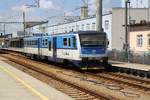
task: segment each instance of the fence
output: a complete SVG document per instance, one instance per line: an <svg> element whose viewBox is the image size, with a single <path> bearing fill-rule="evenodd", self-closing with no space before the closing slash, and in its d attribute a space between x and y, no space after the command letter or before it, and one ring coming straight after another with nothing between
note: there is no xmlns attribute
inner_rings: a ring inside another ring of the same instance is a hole
<svg viewBox="0 0 150 100"><path fill-rule="evenodd" d="M113 51L109 51L108 54L110 60L115 60L119 61L126 62L128 61L128 58L130 59L129 60L131 63L135 63L144 64L150 65L150 52L135 53L130 51L130 52L128 55L125 51L111 50ZM129 55L129 57L127 56Z"/></svg>

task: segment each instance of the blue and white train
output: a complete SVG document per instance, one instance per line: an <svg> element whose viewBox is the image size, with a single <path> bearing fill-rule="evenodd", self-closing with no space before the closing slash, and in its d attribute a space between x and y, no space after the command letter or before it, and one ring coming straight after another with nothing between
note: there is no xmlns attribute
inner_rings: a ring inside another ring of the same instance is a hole
<svg viewBox="0 0 150 100"><path fill-rule="evenodd" d="M91 31L82 31L80 32L72 32L65 34L60 34L44 36L37 36L27 37L23 38L19 44L23 43L21 44L23 45L18 45L21 47L16 47L16 45L15 44L15 48L11 45L12 46L6 49L17 51L24 53L24 54L33 58L37 58L46 59L50 61L58 62L68 64L79 68L83 70L86 69L97 69L101 68L98 66L101 64L107 64L108 62L107 48L108 46L107 38L107 34L103 32Z"/></svg>

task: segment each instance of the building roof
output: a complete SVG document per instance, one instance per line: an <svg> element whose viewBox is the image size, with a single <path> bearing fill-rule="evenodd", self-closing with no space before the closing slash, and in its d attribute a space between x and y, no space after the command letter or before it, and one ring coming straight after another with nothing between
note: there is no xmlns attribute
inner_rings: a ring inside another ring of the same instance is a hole
<svg viewBox="0 0 150 100"><path fill-rule="evenodd" d="M142 21L139 23L137 23L129 25L130 29L130 31L145 31L150 30L150 22Z"/></svg>

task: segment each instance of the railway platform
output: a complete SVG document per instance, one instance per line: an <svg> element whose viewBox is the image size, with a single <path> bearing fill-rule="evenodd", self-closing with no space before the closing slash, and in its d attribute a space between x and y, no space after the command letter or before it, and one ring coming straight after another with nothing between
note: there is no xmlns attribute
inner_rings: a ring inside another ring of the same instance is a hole
<svg viewBox="0 0 150 100"><path fill-rule="evenodd" d="M72 98L55 89L40 81L23 72L4 62L4 61L8 59L5 59L0 57L0 100L72 100Z"/></svg>
<svg viewBox="0 0 150 100"><path fill-rule="evenodd" d="M131 63L124 62L114 61L110 61L108 62L112 65L112 69L115 71L121 72L129 74L138 75L143 77L147 77L150 78L150 65L141 64Z"/></svg>

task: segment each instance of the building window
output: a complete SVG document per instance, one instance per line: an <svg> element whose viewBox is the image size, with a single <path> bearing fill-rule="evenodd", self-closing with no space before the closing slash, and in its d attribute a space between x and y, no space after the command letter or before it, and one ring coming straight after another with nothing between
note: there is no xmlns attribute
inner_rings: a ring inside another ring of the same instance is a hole
<svg viewBox="0 0 150 100"><path fill-rule="evenodd" d="M143 45L143 35L137 35L137 46L140 47Z"/></svg>
<svg viewBox="0 0 150 100"><path fill-rule="evenodd" d="M69 26L69 32L72 31L71 26Z"/></svg>
<svg viewBox="0 0 150 100"><path fill-rule="evenodd" d="M148 34L148 46L150 46L150 34Z"/></svg>
<svg viewBox="0 0 150 100"><path fill-rule="evenodd" d="M72 26L72 30L74 33L75 29L75 26Z"/></svg>
<svg viewBox="0 0 150 100"><path fill-rule="evenodd" d="M84 31L84 24L82 24L81 30Z"/></svg>
<svg viewBox="0 0 150 100"><path fill-rule="evenodd" d="M89 22L86 26L86 30L90 30L90 25Z"/></svg>
<svg viewBox="0 0 150 100"><path fill-rule="evenodd" d="M76 31L79 31L79 27L81 26L77 25L76 27Z"/></svg>
<svg viewBox="0 0 150 100"><path fill-rule="evenodd" d="M95 30L96 24L94 23L92 23L92 30Z"/></svg>
<svg viewBox="0 0 150 100"><path fill-rule="evenodd" d="M65 33L67 33L67 27L65 27Z"/></svg>
<svg viewBox="0 0 150 100"><path fill-rule="evenodd" d="M109 28L109 20L105 20L105 29L108 30Z"/></svg>

